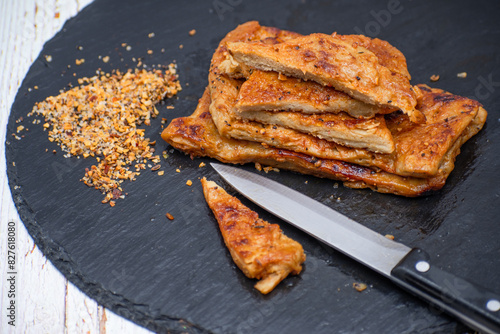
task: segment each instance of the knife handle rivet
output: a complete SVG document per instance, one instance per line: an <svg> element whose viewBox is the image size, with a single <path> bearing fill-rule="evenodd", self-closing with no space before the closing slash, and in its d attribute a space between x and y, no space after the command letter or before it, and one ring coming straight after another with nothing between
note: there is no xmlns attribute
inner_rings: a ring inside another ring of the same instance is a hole
<svg viewBox="0 0 500 334"><path fill-rule="evenodd" d="M416 270L423 273L423 272L427 272L430 268L430 264L426 261L418 261L415 266Z"/></svg>
<svg viewBox="0 0 500 334"><path fill-rule="evenodd" d="M500 310L500 301L499 301L495 299L492 299L487 302L486 306L489 311L496 312Z"/></svg>

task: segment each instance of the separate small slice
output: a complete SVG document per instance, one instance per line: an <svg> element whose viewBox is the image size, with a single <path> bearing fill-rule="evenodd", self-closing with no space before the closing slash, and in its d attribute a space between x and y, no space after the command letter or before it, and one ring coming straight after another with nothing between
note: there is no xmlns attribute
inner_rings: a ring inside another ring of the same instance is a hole
<svg viewBox="0 0 500 334"><path fill-rule="evenodd" d="M271 224L259 218L257 213L244 206L238 199L230 195L213 181L208 181L205 177L201 181L205 198L209 206L212 210L217 220L225 243L234 261L247 277L261 280L254 287L262 293L266 294L273 290L279 283L290 274L299 274L306 257L302 247L299 243L285 236L277 224Z"/></svg>

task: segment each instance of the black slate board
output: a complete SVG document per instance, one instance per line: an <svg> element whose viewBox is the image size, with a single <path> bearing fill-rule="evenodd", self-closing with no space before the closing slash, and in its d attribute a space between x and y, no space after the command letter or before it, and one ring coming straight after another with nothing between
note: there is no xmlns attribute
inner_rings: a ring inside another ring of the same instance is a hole
<svg viewBox="0 0 500 334"><path fill-rule="evenodd" d="M430 85L480 100L489 112L486 128L465 144L445 188L429 197L411 199L345 188L335 182L286 172L270 173L269 177L301 191L382 234L392 234L402 243L427 249L436 265L500 293L500 231L498 225L500 214L499 142L500 112L500 3L496 1L453 2L441 1L257 1L227 0L182 2L98 0L65 24L63 30L47 43L25 78L13 105L7 132L6 152L10 185L21 218L40 249L69 280L101 304L141 325L158 332L275 333L360 333L450 333L467 331L466 327L396 287L389 281L244 201L272 223L279 223L286 234L302 243L308 256L302 275L288 278L266 297L253 288L254 281L246 278L233 263L222 241L214 218L204 201L199 180L202 175L224 184L210 167L198 168L199 162L209 163L211 159L192 159L175 150L162 165L163 177L147 171L134 182L123 185L129 195L113 208L100 203L103 195L78 181L94 160L65 159L57 146L49 142L41 126L32 125L26 116L36 102L59 92L80 77L93 75L98 68L108 71L135 67L132 57L141 58L149 66L177 61L183 92L159 107L161 116L146 128L146 135L155 140L159 151L172 149L160 139L161 117L169 119L192 113L206 84L210 58L220 39L238 24L255 18L263 24L304 33L320 32L361 33L387 40L406 54L413 83L429 83L431 74L439 74L442 79ZM11 137L21 116L29 130L20 141ZM368 283L368 289L360 293L351 288L354 282ZM456 73L467 71L467 79L457 79ZM86 58L83 65L75 66L76 58ZM168 211L176 218L170 222L164 217ZM123 49L122 42L132 46L130 52ZM184 184L189 178L195 182L191 188ZM99 57L111 56L106 65ZM196 36L187 35L190 29L196 29ZM52 62L46 62L44 55L52 55ZM165 105L175 105L175 110L167 110Z"/></svg>

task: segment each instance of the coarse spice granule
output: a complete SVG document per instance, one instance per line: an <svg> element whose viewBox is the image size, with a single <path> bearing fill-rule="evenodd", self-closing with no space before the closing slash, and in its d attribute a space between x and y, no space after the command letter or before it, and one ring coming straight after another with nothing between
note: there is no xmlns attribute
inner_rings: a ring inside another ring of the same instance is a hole
<svg viewBox="0 0 500 334"><path fill-rule="evenodd" d="M99 190L106 196L102 202L114 206L114 200L125 197L121 185L124 180L135 180L140 171L146 168L146 163L151 160L156 166L160 161L160 156L154 154L153 142L144 137L145 130L137 127L142 124L150 125L150 120L158 115L155 105L166 97L171 98L181 90L175 64L170 64L165 71L159 70L148 71L144 69L130 70L124 73L117 70L106 74L77 80L80 85L56 96L48 97L45 101L37 103L29 115L37 114L45 117L44 129L48 131L49 141L57 143L65 153L65 157L80 156L84 158L95 157L98 163L86 169L82 181L88 186ZM130 170L133 166L135 171Z"/></svg>

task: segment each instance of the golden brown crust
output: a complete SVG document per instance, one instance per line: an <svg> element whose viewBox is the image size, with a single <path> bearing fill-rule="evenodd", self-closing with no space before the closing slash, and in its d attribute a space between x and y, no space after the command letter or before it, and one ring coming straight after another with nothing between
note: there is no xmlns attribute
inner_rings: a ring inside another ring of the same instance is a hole
<svg viewBox="0 0 500 334"><path fill-rule="evenodd" d="M200 100L195 112L191 116L174 119L162 133L162 138L174 147L192 156L206 156L214 158L226 163L241 164L253 162L299 172L306 174L343 181L346 186L358 188L370 188L381 193L391 193L410 197L419 196L443 187L448 176L454 168L454 160L464 142L477 133L483 125L486 117L486 112L483 108L479 108L479 112L470 125L462 135L447 152L435 176L427 178L404 177L382 171L376 171L372 169L349 163L330 159L321 159L289 150L266 147L256 142L230 139L220 136L213 122L209 111L210 99L208 88Z"/></svg>
<svg viewBox="0 0 500 334"><path fill-rule="evenodd" d="M421 176L435 175L446 154L475 118L481 107L480 103L474 100L449 93L439 89L429 87L425 85L417 85L421 92L417 106L427 118L426 123L417 125L409 121L405 115L397 114L388 115L387 124L393 135L396 145L396 149L391 158L394 162L394 169L399 175Z"/></svg>
<svg viewBox="0 0 500 334"><path fill-rule="evenodd" d="M396 107L408 114L413 122L422 123L426 119L416 108L416 95L411 86L407 77L380 64L378 57L370 50L356 43L352 43L344 38L323 34L312 34L307 36L302 36L274 45L265 44L260 42L228 42L227 47L233 57L236 61L261 70L279 72L292 77L315 81L323 85L333 87L346 93L355 98L364 102L384 107Z"/></svg>
<svg viewBox="0 0 500 334"><path fill-rule="evenodd" d="M205 198L216 218L225 243L234 261L247 277L261 280L254 287L262 293L266 294L273 290L279 283L290 274L299 274L302 269L302 264L306 258L302 246L297 242L284 235L278 224L271 224L259 218L258 214L245 206L236 198L230 195L213 181L209 181L204 177L201 181Z"/></svg>
<svg viewBox="0 0 500 334"><path fill-rule="evenodd" d="M339 91L331 87L324 86L312 81L304 81L300 79L287 77L276 72L270 72L255 70L242 85L235 106L235 111L239 113L250 111L298 111L306 113L316 113L331 112L335 113L344 112L348 113L350 116L358 118L371 118L378 114L386 114L395 111L395 108L383 108L354 99L347 94ZM225 69L226 72L231 70Z"/></svg>
<svg viewBox="0 0 500 334"><path fill-rule="evenodd" d="M387 68L392 72L398 73L411 81L411 76L407 68L406 58L403 53L386 41L361 35L346 35L332 34L336 37L349 43L354 47L358 45L368 49L376 55L381 65Z"/></svg>

